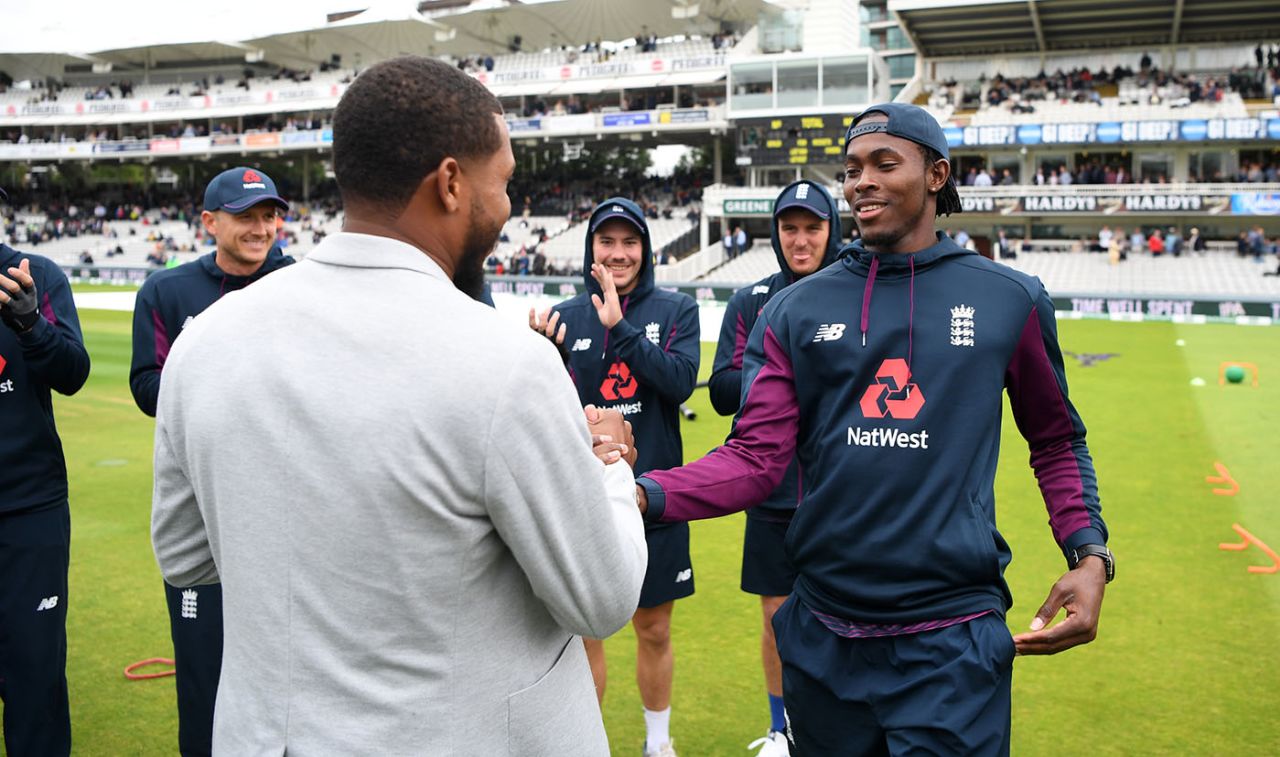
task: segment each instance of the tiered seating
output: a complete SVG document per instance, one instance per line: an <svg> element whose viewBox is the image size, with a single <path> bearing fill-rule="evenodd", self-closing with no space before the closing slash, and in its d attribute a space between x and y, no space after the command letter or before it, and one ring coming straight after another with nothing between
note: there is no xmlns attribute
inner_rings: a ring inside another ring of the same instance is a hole
<svg viewBox="0 0 1280 757"><path fill-rule="evenodd" d="M704 281L720 284L731 284L744 285L756 281L777 272L779 268L777 258L768 240L757 239L751 249L712 271L704 277Z"/></svg>
<svg viewBox="0 0 1280 757"><path fill-rule="evenodd" d="M1249 114L1238 93L1226 93L1220 103L1202 102L1186 105L1169 102L1157 105L1143 104L1123 104L1123 97L1103 97L1100 104L1065 102L1054 100L1039 100L1029 102L1036 110L1032 113L1017 113L1012 110L1013 99L999 106L980 109L970 119L970 125L985 125L1094 122L1112 121L1205 119L1220 118L1242 118Z"/></svg>
<svg viewBox="0 0 1280 757"><path fill-rule="evenodd" d="M1085 293L1115 295L1170 295L1186 297L1280 297L1280 277L1262 277L1262 272L1276 269L1274 258L1266 259L1262 265L1249 258L1239 258L1234 253L1186 254L1178 258L1137 255L1118 265L1111 266L1106 255L1093 253L1022 253L1009 264L1013 267L1041 278L1051 294Z"/></svg>

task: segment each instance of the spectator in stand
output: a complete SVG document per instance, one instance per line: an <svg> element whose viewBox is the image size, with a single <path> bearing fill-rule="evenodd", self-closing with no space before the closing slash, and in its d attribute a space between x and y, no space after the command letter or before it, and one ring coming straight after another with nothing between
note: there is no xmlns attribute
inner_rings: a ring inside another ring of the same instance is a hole
<svg viewBox="0 0 1280 757"><path fill-rule="evenodd" d="M973 186L980 187L989 187L993 185L992 176L984 169L980 169L975 176Z"/></svg>
<svg viewBox="0 0 1280 757"><path fill-rule="evenodd" d="M971 238L969 234L965 229L961 229L953 238L956 244L964 248L969 242Z"/></svg>
<svg viewBox="0 0 1280 757"><path fill-rule="evenodd" d="M1170 226L1168 230L1168 234L1165 241L1166 250L1175 257L1180 257L1184 248L1184 243L1179 231L1176 226Z"/></svg>
<svg viewBox="0 0 1280 757"><path fill-rule="evenodd" d="M1098 250L1105 252L1109 250L1113 237L1113 233L1108 225L1104 225L1098 233Z"/></svg>
<svg viewBox="0 0 1280 757"><path fill-rule="evenodd" d="M1000 182L999 182L1001 186L1011 186L1015 184L1015 182L1010 169L1006 168L1002 172L1002 176Z"/></svg>
<svg viewBox="0 0 1280 757"><path fill-rule="evenodd" d="M733 260L735 256L734 241L732 230L726 230L726 231L722 240L722 244L725 254L727 260Z"/></svg>
<svg viewBox="0 0 1280 757"><path fill-rule="evenodd" d="M1065 164L1061 165L1057 175L1059 185L1070 185L1074 183L1072 175Z"/></svg>
<svg viewBox="0 0 1280 757"><path fill-rule="evenodd" d="M1165 244L1161 230L1157 228L1152 230L1150 237L1146 240L1152 257L1158 257L1165 253Z"/></svg>
<svg viewBox="0 0 1280 757"><path fill-rule="evenodd" d="M1043 166L1039 166L1034 179L1034 184L1037 186L1042 186L1048 183Z"/></svg>
<svg viewBox="0 0 1280 757"><path fill-rule="evenodd" d="M733 243L736 255L740 255L746 252L749 247L748 238L744 229L740 225L734 228L734 236Z"/></svg>
<svg viewBox="0 0 1280 757"><path fill-rule="evenodd" d="M1146 239L1140 227L1135 227L1130 239L1130 251L1134 254L1140 253L1145 249Z"/></svg>
<svg viewBox="0 0 1280 757"><path fill-rule="evenodd" d="M1186 241L1186 248L1194 253L1205 254L1207 246L1205 241L1197 227L1192 227L1189 235Z"/></svg>

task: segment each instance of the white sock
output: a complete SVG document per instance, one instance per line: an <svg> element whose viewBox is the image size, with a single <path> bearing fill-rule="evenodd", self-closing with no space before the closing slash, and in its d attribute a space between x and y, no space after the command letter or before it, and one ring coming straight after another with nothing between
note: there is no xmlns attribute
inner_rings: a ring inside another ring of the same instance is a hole
<svg viewBox="0 0 1280 757"><path fill-rule="evenodd" d="M652 711L644 708L644 716L646 727L646 751L654 751L658 749L664 744L670 742L669 727L671 708L669 707L660 711Z"/></svg>

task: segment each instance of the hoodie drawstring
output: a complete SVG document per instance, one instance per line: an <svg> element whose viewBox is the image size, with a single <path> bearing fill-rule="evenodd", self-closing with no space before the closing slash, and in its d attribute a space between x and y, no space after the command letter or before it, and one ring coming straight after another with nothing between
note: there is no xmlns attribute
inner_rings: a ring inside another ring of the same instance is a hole
<svg viewBox="0 0 1280 757"><path fill-rule="evenodd" d="M912 377L913 331L914 301L914 255L910 255L908 259L910 271L909 290L909 319L908 342L908 353L907 364L908 372L907 376L909 382Z"/></svg>
<svg viewBox="0 0 1280 757"><path fill-rule="evenodd" d="M862 347L866 346L869 323L869 314L872 292L878 268L879 260L879 256L872 256L868 277L864 289L864 295L862 304L860 325L861 329Z"/></svg>
<svg viewBox="0 0 1280 757"><path fill-rule="evenodd" d="M865 348L869 327L869 314L873 289L879 265L879 256L873 256L864 290L861 312L861 320L860 324L862 343ZM910 273L909 284L908 346L907 366L908 370L908 380L912 377L913 342L914 328L914 279L915 275L914 260L914 255L909 255L908 260Z"/></svg>

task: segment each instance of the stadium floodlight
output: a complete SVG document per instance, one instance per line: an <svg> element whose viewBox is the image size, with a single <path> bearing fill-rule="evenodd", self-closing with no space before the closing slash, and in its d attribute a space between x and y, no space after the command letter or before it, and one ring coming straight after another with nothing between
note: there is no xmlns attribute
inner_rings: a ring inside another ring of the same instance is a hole
<svg viewBox="0 0 1280 757"><path fill-rule="evenodd" d="M91 71L95 74L104 74L111 73L113 69L113 64L110 62L93 62Z"/></svg>

